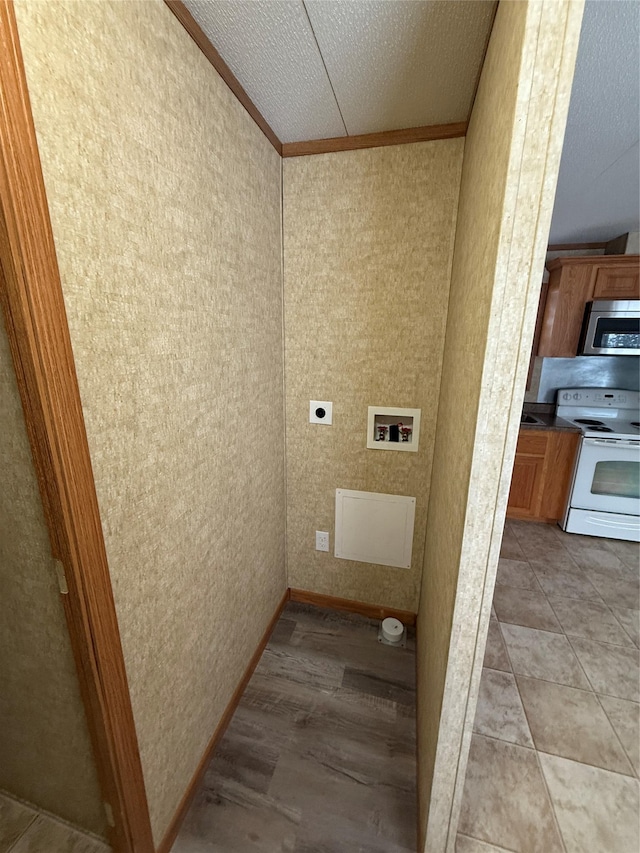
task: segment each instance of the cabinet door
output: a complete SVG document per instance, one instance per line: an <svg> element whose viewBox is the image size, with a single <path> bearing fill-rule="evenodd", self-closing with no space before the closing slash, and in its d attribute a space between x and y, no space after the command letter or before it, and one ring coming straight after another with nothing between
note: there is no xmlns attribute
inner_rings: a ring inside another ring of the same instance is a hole
<svg viewBox="0 0 640 853"><path fill-rule="evenodd" d="M545 520L558 520L563 516L571 482L576 454L580 438L578 433L559 431L551 431L549 435L545 461L545 466L540 506L539 511L540 517Z"/></svg>
<svg viewBox="0 0 640 853"><path fill-rule="evenodd" d="M576 451L580 437L578 433L553 430L544 431L524 429L520 433L516 453L508 502L507 517L552 522L559 520L563 514L571 480Z"/></svg>
<svg viewBox="0 0 640 853"><path fill-rule="evenodd" d="M544 465L544 456L531 456L516 454L508 503L507 517L520 518L534 518L538 516L538 508L540 503Z"/></svg>
<svg viewBox="0 0 640 853"><path fill-rule="evenodd" d="M637 266L625 267L611 267L601 266L597 271L593 295L593 299L640 299L640 273Z"/></svg>

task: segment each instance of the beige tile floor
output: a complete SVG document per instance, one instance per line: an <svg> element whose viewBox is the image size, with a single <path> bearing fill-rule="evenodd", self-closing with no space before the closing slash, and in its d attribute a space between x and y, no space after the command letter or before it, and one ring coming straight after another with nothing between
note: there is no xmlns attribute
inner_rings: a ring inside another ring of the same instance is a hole
<svg viewBox="0 0 640 853"><path fill-rule="evenodd" d="M640 549L637 544L566 534L555 526L526 522L506 521L456 847L457 853L489 853L496 850L532 853L637 853L640 849L639 825L640 723L639 657L640 613Z"/></svg>
<svg viewBox="0 0 640 853"><path fill-rule="evenodd" d="M46 814L22 803L0 791L0 853L109 853L110 847L92 836L81 832L68 824L57 820Z"/></svg>

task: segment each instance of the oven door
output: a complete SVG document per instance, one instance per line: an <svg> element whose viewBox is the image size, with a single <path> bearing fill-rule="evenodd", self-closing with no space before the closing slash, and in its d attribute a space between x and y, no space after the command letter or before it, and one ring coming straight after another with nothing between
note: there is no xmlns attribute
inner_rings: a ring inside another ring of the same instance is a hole
<svg viewBox="0 0 640 853"><path fill-rule="evenodd" d="M571 507L638 516L640 512L640 441L632 439L617 439L583 438L577 463L573 488L570 503Z"/></svg>

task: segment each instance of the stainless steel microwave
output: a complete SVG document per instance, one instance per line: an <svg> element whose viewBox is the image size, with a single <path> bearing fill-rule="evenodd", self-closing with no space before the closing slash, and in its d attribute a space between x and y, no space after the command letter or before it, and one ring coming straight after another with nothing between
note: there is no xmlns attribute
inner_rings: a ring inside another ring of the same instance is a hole
<svg viewBox="0 0 640 853"><path fill-rule="evenodd" d="M640 300L596 300L587 303L581 337L577 355L640 355Z"/></svg>

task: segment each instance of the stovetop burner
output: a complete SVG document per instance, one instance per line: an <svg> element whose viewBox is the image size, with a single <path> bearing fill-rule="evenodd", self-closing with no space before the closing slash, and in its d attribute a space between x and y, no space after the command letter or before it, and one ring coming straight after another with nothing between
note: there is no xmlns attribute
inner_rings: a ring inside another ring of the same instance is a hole
<svg viewBox="0 0 640 853"><path fill-rule="evenodd" d="M601 432L610 433L614 431L613 429L602 424L600 425L594 425L589 427L589 432Z"/></svg>
<svg viewBox="0 0 640 853"><path fill-rule="evenodd" d="M640 422L632 422L634 421L630 422L630 425L636 428L640 428Z"/></svg>
<svg viewBox="0 0 640 853"><path fill-rule="evenodd" d="M575 423L592 426L604 427L605 425L600 420L588 419L575 419Z"/></svg>

